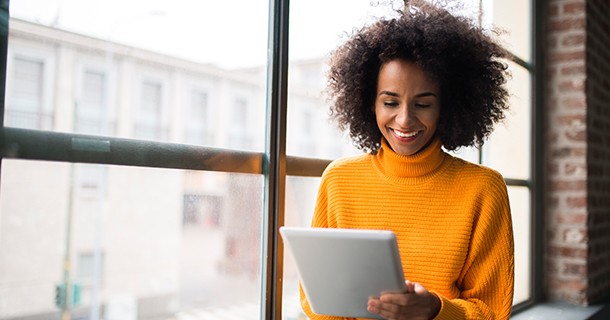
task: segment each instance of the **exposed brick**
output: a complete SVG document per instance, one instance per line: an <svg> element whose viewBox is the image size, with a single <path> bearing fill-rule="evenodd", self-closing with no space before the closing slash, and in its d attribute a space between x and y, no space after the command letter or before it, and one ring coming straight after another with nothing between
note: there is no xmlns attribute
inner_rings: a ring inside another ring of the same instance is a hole
<svg viewBox="0 0 610 320"><path fill-rule="evenodd" d="M586 141L586 137L587 137L585 129L579 129L575 130L568 130L566 133L566 137L571 140L574 141L582 141L582 142Z"/></svg>
<svg viewBox="0 0 610 320"><path fill-rule="evenodd" d="M560 181L554 181L549 184L549 191L577 191L584 190L586 187L586 181L582 180L572 181L568 181L562 180Z"/></svg>
<svg viewBox="0 0 610 320"><path fill-rule="evenodd" d="M586 163L583 163L569 162L564 164L564 173L569 176L572 177L577 176L575 177L580 177L585 178L587 173Z"/></svg>
<svg viewBox="0 0 610 320"><path fill-rule="evenodd" d="M574 157L585 156L586 154L586 149L573 146L569 147L559 147L555 149L550 150L550 154L552 158L550 161L552 161L555 159L560 158Z"/></svg>
<svg viewBox="0 0 610 320"><path fill-rule="evenodd" d="M563 92L584 92L585 88L585 83L584 79L567 79L560 82L558 88Z"/></svg>
<svg viewBox="0 0 610 320"><path fill-rule="evenodd" d="M587 196L582 195L584 196L577 196L567 197L566 201L569 208L585 208L587 204Z"/></svg>
<svg viewBox="0 0 610 320"><path fill-rule="evenodd" d="M565 108L574 109L574 108L581 109L585 109L586 105L586 98L583 96L579 96L575 97L567 97L560 99L560 105Z"/></svg>
<svg viewBox="0 0 610 320"><path fill-rule="evenodd" d="M546 210L545 215L547 243L545 261L545 268L552 271L546 275L546 295L551 299L558 299L577 304L590 304L610 295L610 109L607 104L610 99L610 21L608 17L610 2L603 0L548 0L547 34L543 43L553 44L546 52L545 80L546 144Z"/></svg>
<svg viewBox="0 0 610 320"><path fill-rule="evenodd" d="M587 252L586 248L578 248L563 246L551 246L549 252L554 254L555 257L572 258L583 259L587 258Z"/></svg>
<svg viewBox="0 0 610 320"><path fill-rule="evenodd" d="M559 149L552 150L551 157L556 158L564 158L569 156L573 153L572 152L571 148L557 148Z"/></svg>
<svg viewBox="0 0 610 320"><path fill-rule="evenodd" d="M559 72L561 76L580 75L584 75L586 70L585 69L585 65L583 64L572 64L574 65L564 66L559 69Z"/></svg>
<svg viewBox="0 0 610 320"><path fill-rule="evenodd" d="M568 225L581 225L586 224L587 220L587 214L585 213L565 213L561 214L557 214L556 217L558 223Z"/></svg>
<svg viewBox="0 0 610 320"><path fill-rule="evenodd" d="M578 14L581 15L585 13L585 1L579 1L575 2L570 2L563 4L562 8L562 12L565 14L570 15L574 15Z"/></svg>
<svg viewBox="0 0 610 320"><path fill-rule="evenodd" d="M549 53L548 58L548 62L550 63L573 62L583 61L585 59L585 55L584 50L576 50L572 51L568 51L554 52Z"/></svg>
<svg viewBox="0 0 610 320"><path fill-rule="evenodd" d="M573 279L569 280L565 279L558 279L547 282L549 283L549 287L554 288L563 288L568 289L571 291L579 292L583 292L587 287L587 285L586 281L579 279Z"/></svg>
<svg viewBox="0 0 610 320"><path fill-rule="evenodd" d="M579 244L583 244L586 242L587 238L587 233L584 227L570 227L565 230L563 234L563 240L564 240L566 244L572 244L570 245Z"/></svg>
<svg viewBox="0 0 610 320"><path fill-rule="evenodd" d="M583 263L577 263L565 262L563 272L568 275L585 276L587 275L587 266Z"/></svg>
<svg viewBox="0 0 610 320"><path fill-rule="evenodd" d="M569 17L571 18L564 18L557 20L553 20L549 22L548 28L550 32L557 32L575 30L582 30L586 26L586 22L584 17L573 17L575 18Z"/></svg>
<svg viewBox="0 0 610 320"><path fill-rule="evenodd" d="M585 44L585 40L586 40L585 34L584 34L578 33L580 34L572 34L566 35L562 37L560 42L562 47L579 47Z"/></svg>
<svg viewBox="0 0 610 320"><path fill-rule="evenodd" d="M584 128L586 127L586 115L582 114L573 114L569 115L560 115L558 118L559 123L563 126L567 126L571 129L575 129ZM577 98L575 99L579 99L581 98Z"/></svg>

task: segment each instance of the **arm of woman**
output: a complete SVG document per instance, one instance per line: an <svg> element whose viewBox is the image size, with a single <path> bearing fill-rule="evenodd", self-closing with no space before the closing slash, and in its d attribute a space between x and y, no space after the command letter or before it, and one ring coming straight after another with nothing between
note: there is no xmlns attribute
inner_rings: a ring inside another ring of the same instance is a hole
<svg viewBox="0 0 610 320"><path fill-rule="evenodd" d="M486 189L481 191L481 205L478 217L473 226L470 249L461 274L458 280L458 286L461 290L460 298L451 300L440 296L442 305L439 318L454 318L458 315L465 319L508 319L511 315L514 290L514 245L512 223L510 208L506 185L502 177L498 173L486 184Z"/></svg>
<svg viewBox="0 0 610 320"><path fill-rule="evenodd" d="M456 284L460 291L459 297L451 300L434 291L429 291L417 284L407 294L387 294L369 301L369 310L390 319L508 319L511 315L514 286L514 250L511 215L506 186L502 178L498 175L486 185L487 190L482 190L480 212L473 224L469 251L468 255Z"/></svg>

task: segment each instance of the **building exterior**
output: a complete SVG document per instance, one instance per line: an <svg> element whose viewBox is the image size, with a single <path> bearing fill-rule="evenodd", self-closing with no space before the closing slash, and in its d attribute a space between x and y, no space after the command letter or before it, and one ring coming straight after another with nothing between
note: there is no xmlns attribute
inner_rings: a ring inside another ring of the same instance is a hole
<svg viewBox="0 0 610 320"><path fill-rule="evenodd" d="M60 311L54 300L56 286L66 282L66 275L82 287L80 304L72 306L77 314L96 304L110 314L119 309L130 309L141 318L170 314L179 309L214 304L196 301L210 297L209 278L220 275L243 277L258 285L260 270L261 179L257 176L176 170L157 170L130 167L5 160L3 166L0 234L2 238L0 249L0 319L24 318L51 315ZM11 127L170 142L260 152L263 148L266 69L225 70L16 19L11 19L8 51L5 125ZM289 117L298 129L289 133L295 155L333 157L351 152L336 130L327 124L325 102L321 94L320 79L311 79L324 65L323 58L293 64L294 79L305 79L291 85ZM312 134L334 136L324 144L314 144ZM259 298L255 286L247 299ZM230 123L231 127L221 127L220 123ZM34 188L27 185L38 180Z"/></svg>

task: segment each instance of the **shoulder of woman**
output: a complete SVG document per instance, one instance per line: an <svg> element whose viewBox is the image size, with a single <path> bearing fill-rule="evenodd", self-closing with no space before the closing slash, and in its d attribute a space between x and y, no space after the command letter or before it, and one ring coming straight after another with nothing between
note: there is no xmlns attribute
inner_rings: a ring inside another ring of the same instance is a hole
<svg viewBox="0 0 610 320"><path fill-rule="evenodd" d="M502 185L506 185L504 179L501 173L495 169L485 166L485 165L473 163L465 160L458 157L452 156L454 158L453 165L454 169L461 175L465 174L465 175L474 177L478 180L488 182L498 183Z"/></svg>
<svg viewBox="0 0 610 320"><path fill-rule="evenodd" d="M348 156L340 158L334 160L326 167L325 172L335 171L340 170L352 170L357 167L370 163L371 159L371 154L361 154L359 155Z"/></svg>

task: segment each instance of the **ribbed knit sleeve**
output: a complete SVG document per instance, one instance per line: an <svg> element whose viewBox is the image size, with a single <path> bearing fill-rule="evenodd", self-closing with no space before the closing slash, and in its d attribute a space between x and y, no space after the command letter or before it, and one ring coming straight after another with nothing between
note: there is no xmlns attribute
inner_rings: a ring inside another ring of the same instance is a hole
<svg viewBox="0 0 610 320"><path fill-rule="evenodd" d="M440 142L436 141L431 147L413 156L403 156L395 154L384 145L377 155L365 155L338 160L329 165L322 177L312 223L312 227L376 229L390 230L396 232L405 279L420 283L428 290L436 294L441 299L441 309L436 319L509 319L512 307L514 279L512 223L506 185L501 175L494 170L459 159L445 153L440 148ZM301 301L303 309L310 319L338 320L345 318L316 315L312 313L306 297L301 290Z"/></svg>
<svg viewBox="0 0 610 320"><path fill-rule="evenodd" d="M474 216L470 245L467 257L458 279L457 283L460 293L458 297L452 299L435 292L441 299L442 307L436 319L509 319L512 310L514 279L514 261L512 225L506 187L502 178L497 174L488 178L484 184L486 188L477 200L480 202L480 212Z"/></svg>

